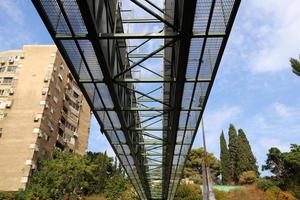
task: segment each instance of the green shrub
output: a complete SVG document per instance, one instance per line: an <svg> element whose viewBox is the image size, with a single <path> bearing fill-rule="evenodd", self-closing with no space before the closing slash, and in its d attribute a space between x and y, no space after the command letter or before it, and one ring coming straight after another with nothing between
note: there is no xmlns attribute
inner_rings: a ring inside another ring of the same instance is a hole
<svg viewBox="0 0 300 200"><path fill-rule="evenodd" d="M276 186L273 186L269 188L266 192L266 199L269 200L296 200L296 199L293 195L288 192L285 192L280 189L280 188Z"/></svg>
<svg viewBox="0 0 300 200"><path fill-rule="evenodd" d="M256 181L257 177L257 173L254 171L246 171L242 173L239 178L239 183L243 185L246 184L252 184Z"/></svg>
<svg viewBox="0 0 300 200"><path fill-rule="evenodd" d="M252 186L245 186L238 189L229 191L227 194L227 199L230 200L266 200L265 195L263 191L257 189L256 187Z"/></svg>
<svg viewBox="0 0 300 200"><path fill-rule="evenodd" d="M15 195L15 193L13 192L0 192L0 200L13 200Z"/></svg>
<svg viewBox="0 0 300 200"><path fill-rule="evenodd" d="M227 192L219 190L214 189L214 192L216 200L227 200Z"/></svg>
<svg viewBox="0 0 300 200"><path fill-rule="evenodd" d="M276 182L269 179L263 178L258 178L256 182L257 188L262 190L265 191L271 187L276 186L277 186Z"/></svg>
<svg viewBox="0 0 300 200"><path fill-rule="evenodd" d="M177 189L175 196L175 200L197 200L202 199L202 194L201 190L199 186L194 184L180 184L178 188Z"/></svg>

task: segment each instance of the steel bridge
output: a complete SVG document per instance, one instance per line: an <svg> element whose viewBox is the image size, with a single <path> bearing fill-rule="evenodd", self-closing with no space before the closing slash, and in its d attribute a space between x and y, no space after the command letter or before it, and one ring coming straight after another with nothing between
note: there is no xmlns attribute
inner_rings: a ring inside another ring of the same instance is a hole
<svg viewBox="0 0 300 200"><path fill-rule="evenodd" d="M122 164L127 174L141 199L160 199L169 200L173 199L181 178L187 155L191 148L211 89L241 0L62 0L32 0L38 12L74 76L86 98L105 135Z"/></svg>

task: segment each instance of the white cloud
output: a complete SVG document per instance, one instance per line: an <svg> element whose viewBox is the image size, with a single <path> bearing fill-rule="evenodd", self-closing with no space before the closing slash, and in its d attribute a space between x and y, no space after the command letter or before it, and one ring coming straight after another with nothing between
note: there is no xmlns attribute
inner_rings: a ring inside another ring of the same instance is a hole
<svg viewBox="0 0 300 200"><path fill-rule="evenodd" d="M23 13L22 9L18 6L18 2L16 1L10 1L9 0L1 2L0 7L0 12L5 13L6 17L7 17L7 21L9 21L12 23L17 23L15 24L20 25L24 24L25 13Z"/></svg>
<svg viewBox="0 0 300 200"><path fill-rule="evenodd" d="M283 118L288 118L294 116L296 114L295 109L294 109L291 107L289 107L281 103L277 102L276 101L273 105L273 107L275 110L275 111L277 114L278 115Z"/></svg>
<svg viewBox="0 0 300 200"><path fill-rule="evenodd" d="M207 147L209 152L213 152L217 157L219 154L219 150L218 145L219 137L222 130L226 131L230 123L234 123L232 122L235 121L242 111L240 107L238 106L224 106L219 109L216 109L211 112L205 113L204 116L204 124L206 137L206 141ZM196 146L202 146L202 135L201 127L199 127L197 137L195 143Z"/></svg>
<svg viewBox="0 0 300 200"><path fill-rule="evenodd" d="M289 57L296 57L300 52L300 39L299 35L300 29L300 23L298 22L299 14L300 1L294 0L263 0L265 1L257 0L252 0L250 1L246 1L242 3L241 15L238 16L241 17L240 23L236 25L241 27L237 27L238 34L244 35L246 41L239 47L246 49L248 56L248 63L245 63L253 73L267 73L279 71L285 69L289 70Z"/></svg>
<svg viewBox="0 0 300 200"><path fill-rule="evenodd" d="M215 129L219 129L218 131L218 135L219 133L226 123L226 126L235 118L241 113L241 108L238 106L225 106L220 109L213 111L215 112L207 113L206 117L205 115L204 117L204 121L208 130L208 131L213 132L217 130Z"/></svg>
<svg viewBox="0 0 300 200"><path fill-rule="evenodd" d="M276 138L264 137L259 139L259 144L266 153L268 152L266 151L272 147L276 147L282 151L285 152L283 151L288 151L289 149L290 144L286 142L284 142L281 140Z"/></svg>
<svg viewBox="0 0 300 200"><path fill-rule="evenodd" d="M12 49L19 48L24 44L28 44L32 43L35 39L36 35L35 34L35 27L28 25L32 23L29 18L29 17L25 10L28 9L25 5L25 1L19 1L21 0L15 1L7 0L5 1L1 1L0 6L0 19L1 23L0 30L0 43L1 45L0 50Z"/></svg>

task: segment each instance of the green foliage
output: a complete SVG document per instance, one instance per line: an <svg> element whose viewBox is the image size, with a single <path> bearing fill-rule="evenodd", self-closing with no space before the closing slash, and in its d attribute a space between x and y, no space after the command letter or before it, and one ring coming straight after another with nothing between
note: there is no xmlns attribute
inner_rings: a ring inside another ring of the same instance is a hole
<svg viewBox="0 0 300 200"><path fill-rule="evenodd" d="M103 181L107 177L106 173L108 169L111 169L111 165L109 160L105 163L99 163L99 160L104 161L101 157L103 157L103 154L90 154L84 157L83 156L66 152L54 152L54 159L45 160L41 162L41 170L35 172L29 183L28 187L26 192L29 197L33 198L38 197L46 199L60 199L64 197L75 198L79 195L92 193L97 191L97 187L101 188L101 183L99 183L100 179ZM104 168L104 173L101 169L104 165L109 165Z"/></svg>
<svg viewBox="0 0 300 200"><path fill-rule="evenodd" d="M214 192L216 200L227 200L227 193L224 191L222 191L214 189Z"/></svg>
<svg viewBox="0 0 300 200"><path fill-rule="evenodd" d="M233 124L230 124L229 129L228 136L229 134L229 142L228 147L229 151L230 165L230 176L231 176L230 180L237 182L238 180L238 174L236 168L237 170L238 154L238 148L237 137L237 133L235 128Z"/></svg>
<svg viewBox="0 0 300 200"><path fill-rule="evenodd" d="M125 192L123 192L120 198L120 200L140 200L140 199L137 194L133 187L128 188Z"/></svg>
<svg viewBox="0 0 300 200"><path fill-rule="evenodd" d="M229 191L226 196L227 198L225 199L230 200L266 200L264 192L252 186L248 186L246 187L242 187L239 189Z"/></svg>
<svg viewBox="0 0 300 200"><path fill-rule="evenodd" d="M257 188L263 191L265 191L271 187L276 186L277 186L277 183L274 181L270 179L263 178L259 178L258 180L257 178L256 184Z"/></svg>
<svg viewBox="0 0 300 200"><path fill-rule="evenodd" d="M14 199L15 196L15 192L1 192L0 190L0 200L9 200L12 199L10 200Z"/></svg>
<svg viewBox="0 0 300 200"><path fill-rule="evenodd" d="M256 181L257 177L257 172L253 171L246 171L242 173L241 174L239 178L239 184L243 184L241 185L248 184L252 184Z"/></svg>
<svg viewBox="0 0 300 200"><path fill-rule="evenodd" d="M226 142L223 131L222 132L220 138L220 151L221 169L222 179L222 183L225 184L230 181L230 160L229 153Z"/></svg>
<svg viewBox="0 0 300 200"><path fill-rule="evenodd" d="M248 171L254 171L258 176L258 168L256 164L256 160L252 152L251 147L247 138L246 135L242 129L239 129L238 132L238 137L237 141L238 147L238 158L236 171L239 177L243 172Z"/></svg>
<svg viewBox="0 0 300 200"><path fill-rule="evenodd" d="M180 184L177 189L174 200L197 200L202 199L202 194L201 190L199 186L194 184Z"/></svg>
<svg viewBox="0 0 300 200"><path fill-rule="evenodd" d="M188 177L192 178L195 177L199 177L200 173L201 174L203 173L197 169L202 166L202 164L204 161L204 154L205 156L204 150L203 148L200 148L196 149L192 149L189 154L187 160L186 165L184 169L184 177ZM207 158L209 166L214 177L214 179L218 179L217 178L220 174L220 161L211 153L207 153Z"/></svg>
<svg viewBox="0 0 300 200"><path fill-rule="evenodd" d="M290 152L283 152L283 153L277 148L272 147L274 148L269 149L269 151L267 155L266 165L263 165L262 169L265 170L270 170L276 177L279 181L279 185L282 189L287 190L294 192L297 198L300 198L300 146L292 143Z"/></svg>
<svg viewBox="0 0 300 200"><path fill-rule="evenodd" d="M266 199L269 200L296 200L296 198L291 194L287 192L282 191L279 187L275 186L273 186L269 188L266 192Z"/></svg>
<svg viewBox="0 0 300 200"><path fill-rule="evenodd" d="M296 59L292 58L290 58L290 63L294 73L299 76L300 76L300 61Z"/></svg>
<svg viewBox="0 0 300 200"><path fill-rule="evenodd" d="M117 199L122 195L121 193L132 187L119 168L113 164L113 160L103 153L89 153L84 156L67 152L54 152L54 158L40 161L39 170L34 172L29 182L25 191L20 191L13 194L12 197L4 196L0 193L0 199L11 199L18 200L37 199L41 200L56 199L78 199L79 196L95 194L106 194L110 193L111 194L106 196L110 199Z"/></svg>
<svg viewBox="0 0 300 200"><path fill-rule="evenodd" d="M117 173L114 175L109 179L105 188L105 195L107 199L111 200L115 200L120 199L123 193L128 189L129 189L130 185L129 181L126 178L125 180L124 174L120 172L121 173Z"/></svg>

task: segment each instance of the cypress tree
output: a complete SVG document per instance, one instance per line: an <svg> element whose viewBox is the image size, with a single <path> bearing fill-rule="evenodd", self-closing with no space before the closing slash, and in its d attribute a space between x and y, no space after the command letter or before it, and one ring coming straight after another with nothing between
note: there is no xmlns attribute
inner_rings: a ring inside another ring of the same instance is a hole
<svg viewBox="0 0 300 200"><path fill-rule="evenodd" d="M223 131L222 132L220 136L220 150L221 168L222 179L222 183L225 184L230 181L230 165L229 154L226 142Z"/></svg>
<svg viewBox="0 0 300 200"><path fill-rule="evenodd" d="M256 164L256 160L251 149L251 147L247 138L246 135L242 129L239 129L238 132L238 141L238 158L237 169L238 177L242 173L246 171L255 171L258 175L258 168Z"/></svg>
<svg viewBox="0 0 300 200"><path fill-rule="evenodd" d="M229 134L229 142L228 147L229 151L230 165L230 180L237 182L238 180L238 174L236 170L238 158L238 153L237 136L237 132L233 124L230 124L229 129L228 136Z"/></svg>

